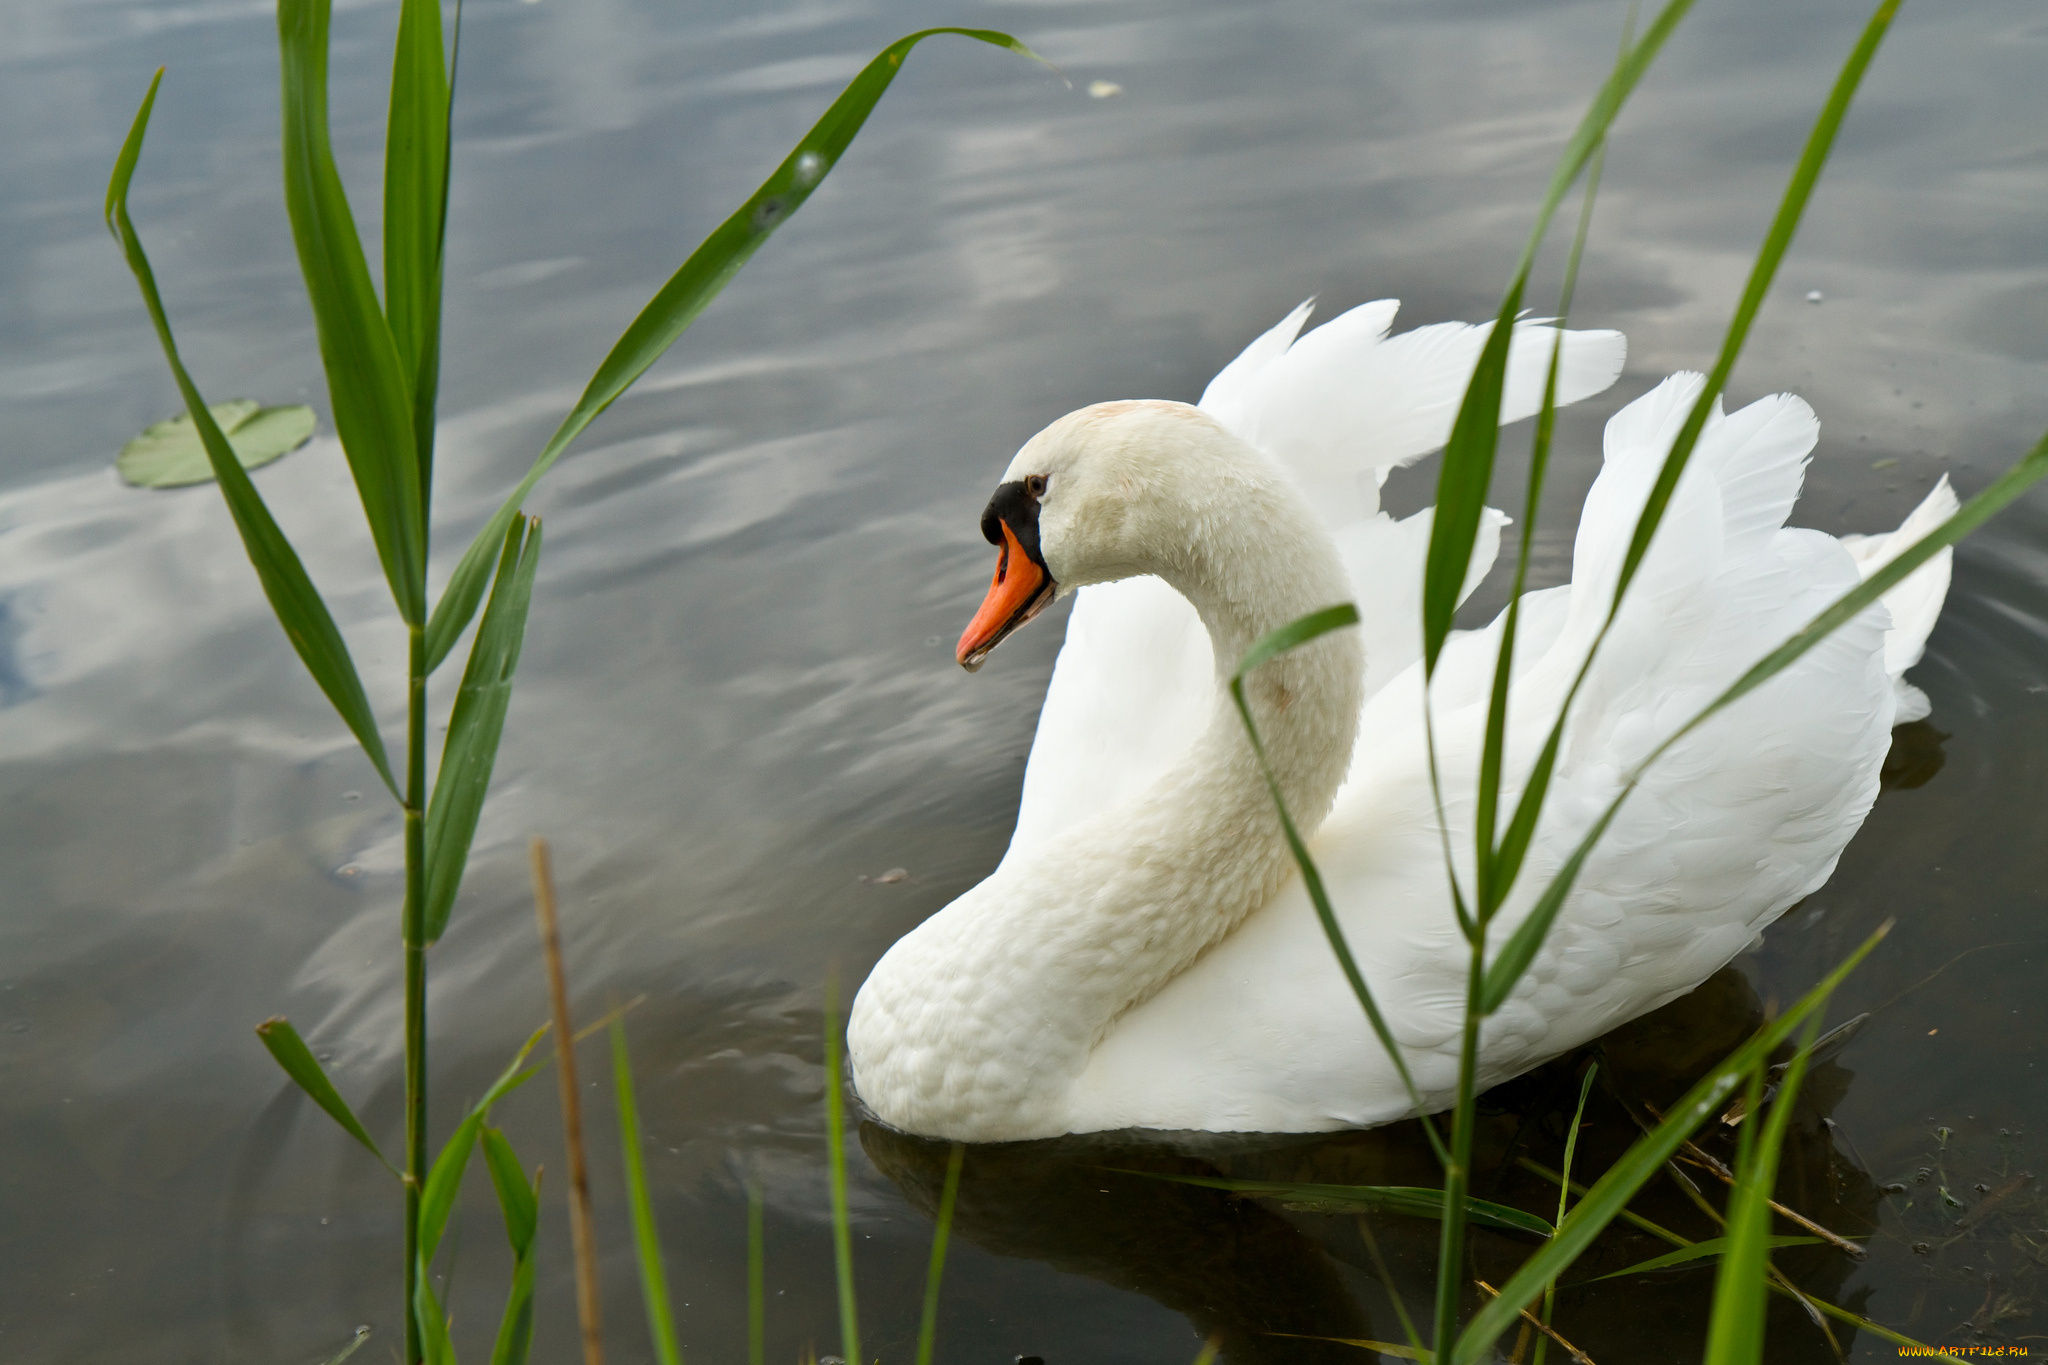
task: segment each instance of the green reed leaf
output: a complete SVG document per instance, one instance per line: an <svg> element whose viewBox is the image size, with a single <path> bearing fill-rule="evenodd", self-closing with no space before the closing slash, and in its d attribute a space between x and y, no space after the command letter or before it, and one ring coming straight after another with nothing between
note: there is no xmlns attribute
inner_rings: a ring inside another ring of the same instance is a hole
<svg viewBox="0 0 2048 1365"><path fill-rule="evenodd" d="M1479 528L1499 437L1498 420L1512 330L1536 256L1554 215L1574 181L1604 141L1607 130L1667 38L1691 6L1692 0L1670 0L1641 39L1619 60L1561 154L1531 232L1462 401L1441 462L1435 514L1425 561L1423 619L1425 671L1432 674L1448 635Z"/></svg>
<svg viewBox="0 0 2048 1365"><path fill-rule="evenodd" d="M531 1248L538 1225L538 1201L536 1189L528 1184L516 1154L500 1128L484 1127L480 1134L486 1162L499 1202L510 1247L515 1257L525 1255Z"/></svg>
<svg viewBox="0 0 2048 1365"><path fill-rule="evenodd" d="M1397 1213L1434 1219L1443 1217L1444 1192L1437 1188L1240 1180L1119 1169L1121 1173L1278 1200L1291 1211L1350 1214L1369 1213ZM1542 1217L1486 1200L1468 1199L1468 1220L1493 1228L1548 1237L1556 1230Z"/></svg>
<svg viewBox="0 0 2048 1365"><path fill-rule="evenodd" d="M383 214L385 307L400 372L407 377L413 401L412 423L421 490L430 489L439 355L443 244L449 162L449 118L452 93L444 53L440 0L402 0L394 57L387 128Z"/></svg>
<svg viewBox="0 0 2048 1365"><path fill-rule="evenodd" d="M1502 1287L1499 1296L1485 1304L1461 1333L1446 1358L1447 1365L1472 1365L1488 1356L1496 1339L1516 1322L1521 1306L1536 1299L1544 1284L1573 1263L1646 1182L1654 1177L1692 1132L1721 1109L1745 1076L1769 1056L1811 1014L1822 1007L1838 984L1872 951L1890 930L1889 921L1779 1018L1767 1024L1699 1081L1667 1111L1664 1121L1634 1144L1585 1194L1558 1228L1555 1236L1522 1264Z"/></svg>
<svg viewBox="0 0 2048 1365"><path fill-rule="evenodd" d="M329 141L327 86L328 37L331 0L278 0L278 19L283 112L283 153L285 198L326 372L334 421L357 487L384 572L403 619L416 626L424 621L425 526L423 493L416 455L412 387L377 299Z"/></svg>
<svg viewBox="0 0 2048 1365"><path fill-rule="evenodd" d="M837 1294L841 1326L843 1359L850 1361L865 1360L861 1352L852 1256L845 1151L844 1081L841 1054L841 1022L838 1010L838 985L836 971L827 975L824 1005L825 1090L832 1225Z"/></svg>
<svg viewBox="0 0 2048 1365"><path fill-rule="evenodd" d="M540 521L521 517L508 527L491 593L451 715L449 730L428 810L426 835L428 858L424 937L431 944L444 932L458 892L491 777L509 705L541 548Z"/></svg>
<svg viewBox="0 0 2048 1365"><path fill-rule="evenodd" d="M1307 614L1268 633L1247 650L1230 682L1230 691L1282 825L1282 829L1331 948L1374 1033L1394 1065L1419 1116L1426 1108L1401 1052L1357 964L1332 907L1318 869L1288 809L1271 767L1244 694L1244 682L1250 672L1279 655L1336 629L1358 623L1356 605L1346 603ZM1440 1161L1447 1161L1448 1153L1426 1114L1419 1121Z"/></svg>
<svg viewBox="0 0 2048 1365"><path fill-rule="evenodd" d="M935 1345L940 1288L947 1248L965 1156L965 1146L957 1141L951 1147L935 1224L923 1299L915 1365L931 1365Z"/></svg>
<svg viewBox="0 0 2048 1365"><path fill-rule="evenodd" d="M415 1280L413 1309L415 1320L418 1324L425 1365L456 1365L457 1359L450 1334L447 1317L432 1290L426 1267L422 1262Z"/></svg>
<svg viewBox="0 0 2048 1365"><path fill-rule="evenodd" d="M515 1261L513 1277L491 1358L491 1365L524 1365L531 1350L535 1269L534 1246L538 1224L540 1173L537 1169L530 1187L514 1151L500 1130L487 1126L481 1131L484 1154L498 1198Z"/></svg>
<svg viewBox="0 0 2048 1365"><path fill-rule="evenodd" d="M162 75L161 68L153 78L115 165L106 200L106 220L137 280L162 349L221 488L223 496L268 601L296 652L370 759L388 789L398 798L384 745L348 649L326 605L237 458L181 360L151 268L128 210L127 195Z"/></svg>
<svg viewBox="0 0 2048 1365"><path fill-rule="evenodd" d="M203 440L189 413L151 424L121 447L115 467L122 480L132 486L151 488L179 487L214 481L214 470ZM301 405L265 407L252 400L231 400L209 405L211 418L228 440L236 459L244 469L260 468L306 443L317 425L311 408Z"/></svg>
<svg viewBox="0 0 2048 1365"><path fill-rule="evenodd" d="M677 1346L667 1277L644 1167L643 1139L623 1024L616 1016L610 1026L613 1073L637 1265L651 1340L660 1365L680 1365L681 1356Z"/></svg>
<svg viewBox="0 0 2048 1365"><path fill-rule="evenodd" d="M489 576L490 561L512 518L537 482L584 429L673 344L770 236L802 206L841 158L917 43L936 34L954 34L1002 47L1035 59L1037 55L1011 36L990 30L944 27L912 33L885 48L855 78L756 192L702 242L622 335L522 481L472 542L436 605L428 632L428 668L437 667L474 614Z"/></svg>
<svg viewBox="0 0 2048 1365"><path fill-rule="evenodd" d="M397 1171L385 1157L333 1085L292 1024L281 1015L267 1020L255 1029L259 1039L290 1078L323 1110L395 1175Z"/></svg>
<svg viewBox="0 0 2048 1365"><path fill-rule="evenodd" d="M483 1123L483 1114L472 1111L457 1127L436 1158L424 1184L419 1217L419 1253L422 1269L431 1264L460 1188L468 1160L474 1149Z"/></svg>
<svg viewBox="0 0 2048 1365"><path fill-rule="evenodd" d="M1726 1237L1717 1237L1695 1243L1599 1277L1586 1283L1653 1272L1704 1259L1719 1258L1727 1249ZM1823 1239L1809 1236L1779 1236L1768 1237L1768 1246L1773 1249L1789 1246L1811 1244L1824 1244Z"/></svg>
<svg viewBox="0 0 2048 1365"><path fill-rule="evenodd" d="M1819 1032L1820 1016L1810 1018L1801 1044L1779 1086L1763 1134L1755 1135L1756 1123L1745 1124L1740 1134L1736 1184L1729 1198L1725 1255L1718 1270L1705 1358L1707 1365L1759 1365L1763 1355L1769 1252L1773 1246L1771 1198L1796 1094ZM1765 1061L1760 1058L1751 1076L1752 1097L1748 1112L1754 1113L1761 1096Z"/></svg>

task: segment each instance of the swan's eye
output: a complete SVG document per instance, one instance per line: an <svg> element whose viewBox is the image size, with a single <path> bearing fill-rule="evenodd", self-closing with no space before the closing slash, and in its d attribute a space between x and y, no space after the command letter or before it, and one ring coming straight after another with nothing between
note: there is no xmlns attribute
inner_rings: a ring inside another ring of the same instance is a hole
<svg viewBox="0 0 2048 1365"><path fill-rule="evenodd" d="M1042 475L1031 475L1025 481L1025 489L1032 498L1042 498L1047 490L1047 477Z"/></svg>

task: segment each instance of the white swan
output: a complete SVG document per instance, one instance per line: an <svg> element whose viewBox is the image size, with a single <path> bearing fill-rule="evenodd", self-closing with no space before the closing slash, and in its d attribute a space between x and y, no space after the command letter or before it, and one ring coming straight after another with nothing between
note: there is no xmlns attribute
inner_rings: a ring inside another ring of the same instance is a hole
<svg viewBox="0 0 2048 1365"><path fill-rule="evenodd" d="M1467 953L1452 918L1422 743L1418 603L1428 513L1396 523L1376 510L1385 472L1442 444L1486 330L1450 323L1386 339L1394 302L1357 308L1296 341L1306 304L1221 372L1200 403L1108 402L1063 417L1025 445L1004 475L982 529L1001 548L995 585L959 647L968 668L1059 593L1081 587L1027 768L1016 836L998 870L893 946L858 993L847 1036L857 1090L880 1119L916 1134L988 1142L1121 1128L1285 1132L1364 1126L1407 1117L1414 1108L1335 967L1220 679L1256 638L1307 611L1355 598L1363 623L1282 657L1254 675L1248 691L1287 801L1306 829L1346 933L1431 1109L1453 1101ZM1686 991L1726 963L1789 905L1821 885L1871 805L1892 723L1925 714L1925 698L1898 677L1918 657L1949 585L1947 551L1790 669L1689 737L1656 764L1586 866L1535 964L1482 1033L1482 1086L1518 1074ZM1897 533L1848 541L1784 526L1818 430L1804 402L1783 394L1711 421L1574 712L1547 806L1516 892L1493 926L1508 934L1632 764L1752 662L1956 505L1944 480ZM1571 584L1526 597L1511 705L1509 789L1517 790L1607 604L1634 518L1702 380L1679 374L1616 414L1577 537ZM1448 645L1430 692L1453 849L1469 859L1474 783L1499 620ZM1618 333L1567 333L1561 395L1569 402L1607 387L1622 367ZM1514 343L1504 421L1533 411L1555 331L1524 322ZM1467 578L1468 591L1496 555L1497 513Z"/></svg>

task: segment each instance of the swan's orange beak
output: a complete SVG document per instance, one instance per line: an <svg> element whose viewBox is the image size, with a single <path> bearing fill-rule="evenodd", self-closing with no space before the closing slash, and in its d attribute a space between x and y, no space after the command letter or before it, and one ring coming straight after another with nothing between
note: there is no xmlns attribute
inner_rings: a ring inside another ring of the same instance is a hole
<svg viewBox="0 0 2048 1365"><path fill-rule="evenodd" d="M1036 616L1056 595L1056 583L1023 549L1013 529L1005 521L997 520L1003 538L993 579L984 601L960 639L955 651L958 662L970 672L978 670L989 653L1012 632Z"/></svg>

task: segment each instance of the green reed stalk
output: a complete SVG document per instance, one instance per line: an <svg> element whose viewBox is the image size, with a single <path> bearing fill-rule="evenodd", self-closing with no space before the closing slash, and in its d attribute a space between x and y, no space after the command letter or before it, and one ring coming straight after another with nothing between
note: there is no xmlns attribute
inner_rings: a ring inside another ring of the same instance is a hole
<svg viewBox="0 0 2048 1365"><path fill-rule="evenodd" d="M747 1229L748 1321L748 1365L765 1365L765 1238L763 1198L759 1187L749 1182L746 1188L748 1207Z"/></svg>
<svg viewBox="0 0 2048 1365"><path fill-rule="evenodd" d="M936 1335L940 1285L965 1155L965 1145L955 1142L951 1146L936 1220L923 1300L915 1365L931 1365Z"/></svg>
<svg viewBox="0 0 2048 1365"><path fill-rule="evenodd" d="M1570 1180L1578 1137L1591 1087L1598 1072L1598 1062L1593 1062L1588 1068L1583 1080L1563 1153L1562 1179L1560 1183L1556 1223L1562 1224L1569 1210ZM1555 1300L1556 1280L1554 1276L1545 1284L1540 1319L1545 1326L1551 1323ZM1531 1365L1544 1365L1548 1338L1539 1334L1535 1342Z"/></svg>
<svg viewBox="0 0 2048 1365"><path fill-rule="evenodd" d="M862 1362L852 1256L845 1155L844 1083L840 1041L841 1024L838 1011L838 984L836 971L827 976L824 1005L825 1100L827 1123L828 1161L836 1284L841 1327L843 1359L851 1363Z"/></svg>

